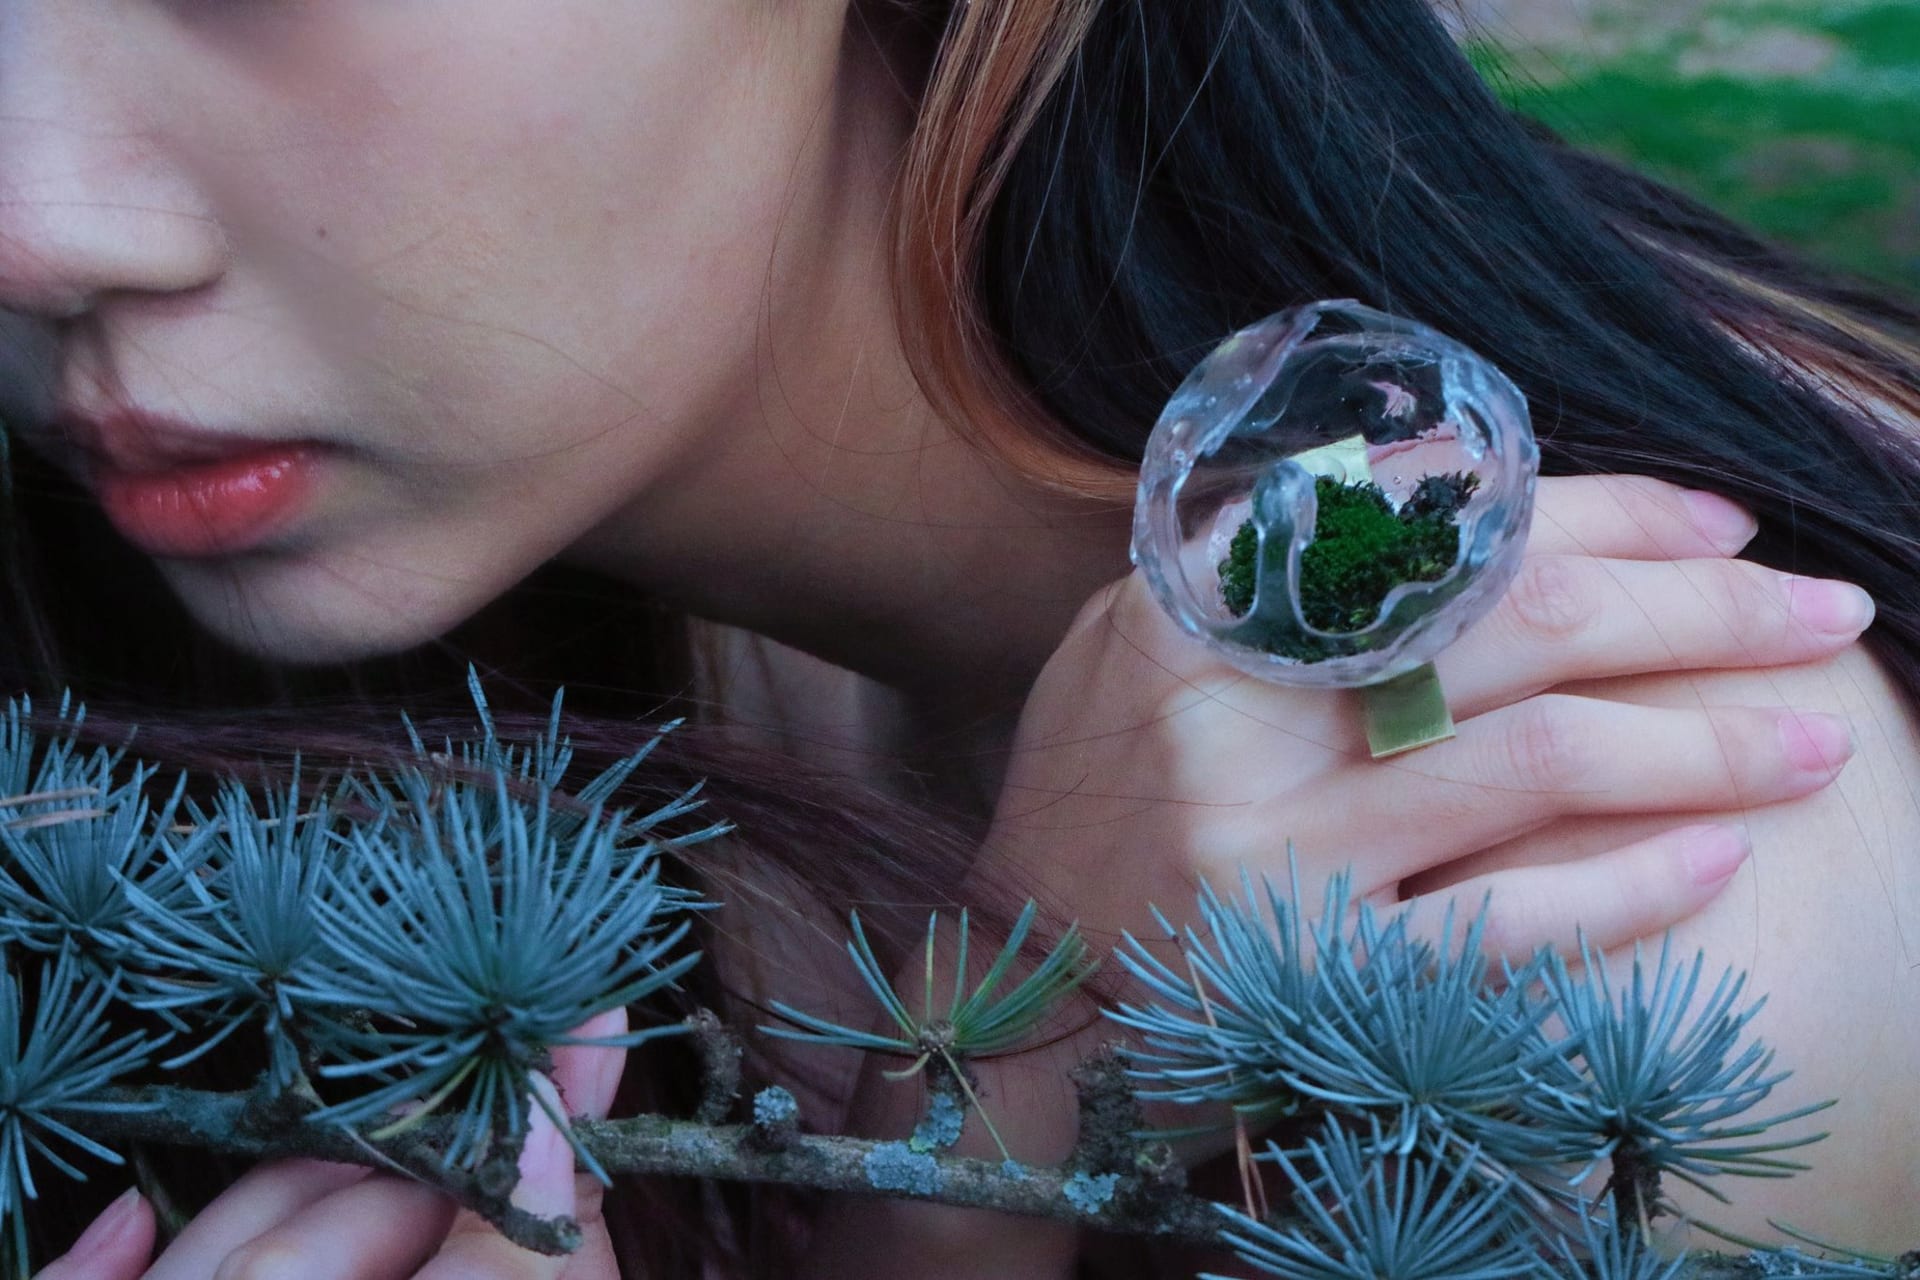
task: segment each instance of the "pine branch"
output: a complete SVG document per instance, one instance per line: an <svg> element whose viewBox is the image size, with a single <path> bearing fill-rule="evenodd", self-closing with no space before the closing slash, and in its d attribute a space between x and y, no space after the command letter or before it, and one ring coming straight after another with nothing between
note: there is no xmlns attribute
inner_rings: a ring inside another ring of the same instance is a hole
<svg viewBox="0 0 1920 1280"><path fill-rule="evenodd" d="M885 1171L906 1152L905 1143L801 1134L782 1150L766 1150L754 1124L714 1125L653 1114L608 1121L574 1120L574 1132L600 1165L611 1174L707 1178L994 1211L1169 1242L1219 1247L1222 1206L1172 1187L1149 1162L1140 1171L1115 1178L1099 1205L1069 1189L1087 1183L1088 1158L1080 1152L1063 1167L1006 1169L1005 1163L933 1152L913 1154L918 1179L888 1178ZM480 1214L517 1245L548 1255L568 1252L578 1243L578 1227L568 1219L543 1219L512 1206L501 1191L486 1188L481 1177L442 1167L438 1148L452 1137L453 1120L438 1117L397 1138L368 1143L345 1129L290 1123L258 1108L252 1095L163 1087L108 1090L102 1101L144 1109L87 1116L84 1127L90 1137L113 1144L158 1143L255 1158L302 1156L393 1171L396 1166ZM1694 1252L1670 1274L1669 1280L1776 1280L1780 1277L1920 1280L1920 1249L1884 1267L1819 1259L1791 1249L1740 1255ZM1281 1212L1266 1220L1269 1232L1310 1226L1307 1216ZM1098 1055L1088 1063L1097 1076Z"/></svg>
<svg viewBox="0 0 1920 1280"><path fill-rule="evenodd" d="M1219 1216L1211 1201L1167 1190L1153 1172L1118 1179L1107 1202L1089 1210L1069 1199L1065 1188L1081 1172L1075 1167L1006 1169L1004 1162L906 1150L905 1142L798 1134L785 1150L766 1150L752 1124L713 1125L652 1114L609 1121L573 1120L574 1134L609 1174L680 1176L775 1184L807 1190L919 1200L957 1207L985 1209L1200 1245L1217 1243ZM441 1189L524 1247L546 1253L565 1252L576 1230L569 1221L540 1219L508 1204L504 1193L489 1185L485 1169L474 1175L443 1167L438 1152L453 1135L453 1119L435 1117L395 1137L372 1142L344 1128L287 1122L261 1113L249 1095L159 1086L108 1091L104 1100L153 1107L135 1114L88 1116L84 1126L90 1137L108 1144L160 1143L253 1158L307 1157L392 1170L395 1166Z"/></svg>
<svg viewBox="0 0 1920 1280"><path fill-rule="evenodd" d="M442 1161L446 1144L457 1139L458 1118L439 1115L388 1139L372 1140L344 1127L305 1123L261 1104L258 1094L204 1091L168 1086L110 1089L99 1095L107 1103L148 1107L134 1124L132 1115L89 1116L82 1127L98 1141L123 1146L139 1143L163 1144L258 1159L300 1156L403 1173L442 1190L458 1203L485 1218L516 1245L546 1254L566 1253L579 1246L579 1229L570 1219L544 1219L513 1206L508 1200L525 1127L471 1172Z"/></svg>
<svg viewBox="0 0 1920 1280"><path fill-rule="evenodd" d="M561 1254L580 1242L576 1223L527 1215L509 1202L528 1125L529 1080L563 1044L628 1049L657 1035L690 1031L705 1066L697 1114L556 1122L584 1171L744 1181L984 1209L1195 1245L1230 1245L1260 1273L1302 1280L1404 1275L1649 1280L1775 1276L1920 1280L1920 1255L1661 1259L1647 1245L1649 1221L1678 1212L1661 1185L1671 1177L1720 1196L1708 1179L1787 1176L1802 1166L1781 1156L1818 1136L1771 1136L1819 1106L1748 1118L1786 1076L1744 1031L1754 1011L1733 971L1703 987L1703 959L1641 958L1617 988L1593 954L1577 976L1550 951L1495 973L1480 951L1485 912L1433 943L1351 901L1346 877L1334 877L1318 916L1303 914L1298 895L1245 877L1238 900L1204 889L1188 926L1158 916L1164 943L1123 942L1131 999L1106 1013L1132 1040L1079 1066L1080 1142L1054 1169L951 1155L970 1115L1000 1141L969 1064L1033 1047L1098 961L1074 927L1038 951L1031 902L978 975L968 914L930 918L918 965L896 986L854 916L847 953L875 1008L855 1026L774 1001L775 1036L896 1059L929 1100L905 1141L802 1134L794 1095L774 1085L753 1097L749 1124L726 1124L741 1097L741 1041L713 1014L588 1041L573 1035L597 1013L664 993L701 958L680 945L705 902L663 880L662 857L728 829L696 823L697 787L649 814L615 808L615 794L652 746L572 787L557 701L545 735L528 747L501 743L476 684L481 740L430 752L415 735L420 764L349 775L312 805L295 785L258 803L232 786L209 812L183 800L184 779L158 808L143 798L150 767L79 749L71 732L36 746L23 703L0 715L0 1140L0 1251L20 1255L35 1161L83 1178L72 1157L163 1143L257 1157L300 1155L397 1171L440 1189L528 1249ZM269 1070L248 1094L123 1086L163 1042L110 1033L106 1007L118 1001L155 1013L172 1026L170 1068L252 1026L272 1047ZM1246 1214L1189 1194L1165 1133L1148 1132L1140 1099L1197 1107L1195 1134L1233 1124L1249 1187L1270 1169L1278 1213L1250 1192ZM1582 1200L1575 1188L1605 1160L1613 1177L1601 1204ZM1279 1118L1263 1153L1248 1141Z"/></svg>

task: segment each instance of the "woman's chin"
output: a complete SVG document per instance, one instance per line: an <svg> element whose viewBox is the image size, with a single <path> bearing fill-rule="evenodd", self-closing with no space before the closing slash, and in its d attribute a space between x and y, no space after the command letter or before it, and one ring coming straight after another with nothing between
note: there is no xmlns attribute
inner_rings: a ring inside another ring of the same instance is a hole
<svg viewBox="0 0 1920 1280"><path fill-rule="evenodd" d="M296 666L332 665L379 657L412 649L440 637L485 605L498 590L458 591L445 579L422 579L413 575L363 575L354 579L310 566L268 566L192 561L160 561L161 571L194 619L211 634L244 653L268 662Z"/></svg>
<svg viewBox="0 0 1920 1280"><path fill-rule="evenodd" d="M198 622L210 633L244 654L272 664L297 667L338 665L386 656L412 649L437 637L438 632L412 628L370 625L363 619L287 618L233 610L204 611L189 607Z"/></svg>

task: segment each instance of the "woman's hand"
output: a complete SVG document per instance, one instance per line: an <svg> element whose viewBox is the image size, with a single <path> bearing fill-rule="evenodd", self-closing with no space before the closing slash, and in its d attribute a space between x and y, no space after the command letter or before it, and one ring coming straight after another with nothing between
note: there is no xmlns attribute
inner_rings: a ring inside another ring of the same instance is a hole
<svg viewBox="0 0 1920 1280"><path fill-rule="evenodd" d="M1845 722L1776 706L1653 707L1553 691L1559 686L1641 673L1772 667L1829 658L1852 643L1871 618L1871 603L1855 587L1802 580L1732 558L1752 536L1754 521L1728 501L1639 477L1542 479L1532 533L1518 578L1498 606L1436 660L1459 729L1457 738L1383 761L1369 757L1357 693L1271 686L1224 664L1162 614L1138 573L1108 588L1082 612L1036 683L1023 714L981 868L984 883L1034 894L1061 919L1077 919L1096 946L1161 933L1146 908L1154 903L1177 925L1189 915L1199 881L1237 892L1240 869L1286 882L1288 843L1296 848L1304 906L1317 908L1326 879L1351 866L1353 897L1379 907L1407 902L1401 884L1574 815L1668 815L1665 829L1575 860L1500 867L1433 893L1414 923L1434 934L1450 900L1470 917L1491 890L1486 946L1525 957L1539 945L1570 946L1579 931L1602 950L1659 932L1701 910L1728 882L1748 852L1739 824L1700 820L1808 795L1830 784L1853 750ZM917 1206L886 1214L932 1277L1056 1276L1072 1267L1073 1233L1040 1224L994 1224ZM1099 1025L1053 1048L977 1066L998 1126L1019 1159L1052 1164L1072 1149L1075 1110L1065 1070L1112 1031ZM869 1133L906 1133L916 1100L873 1080L860 1099ZM862 1214L862 1249L880 1248L878 1215ZM827 1231L822 1258L833 1259L852 1232ZM990 1155L974 1125L960 1149Z"/></svg>
<svg viewBox="0 0 1920 1280"><path fill-rule="evenodd" d="M1571 945L1577 927L1603 949L1655 932L1697 911L1735 872L1746 850L1738 828L1681 817L1747 809L1803 796L1830 784L1852 751L1848 726L1831 716L1772 706L1661 708L1553 692L1557 686L1632 674L1797 664L1829 657L1851 644L1872 617L1871 601L1852 585L1812 582L1732 558L1752 534L1752 522L1730 503L1639 477L1543 479L1533 532L1516 581L1494 610L1437 659L1459 736L1399 757L1372 760L1365 744L1358 693L1273 686L1228 667L1162 615L1137 573L1115 585L1083 612L1038 681L1023 713L984 865L1000 867L1094 934L1153 931L1143 907L1150 900L1178 921L1202 879L1233 890L1240 870L1285 877L1287 843L1296 846L1306 904L1317 904L1326 878L1352 865L1354 897L1380 906L1401 901L1401 882L1572 815L1673 814L1671 830L1570 864L1510 868L1448 890L1470 913L1493 888L1488 945L1525 954L1541 944Z"/></svg>
<svg viewBox="0 0 1920 1280"><path fill-rule="evenodd" d="M300 1159L269 1163L252 1170L214 1201L149 1265L155 1230L151 1207L131 1192L103 1213L67 1254L41 1272L38 1280L214 1280L296 1276L310 1280L617 1280L618 1271L601 1213L601 1186L588 1175L575 1174L571 1150L537 1105L520 1162L521 1177L510 1198L515 1205L543 1217L572 1216L583 1229L583 1246L567 1257L546 1257L514 1246L484 1221L422 1184L352 1166ZM555 1048L553 1081L536 1077L536 1088L556 1089L567 1114L606 1117L619 1082L625 1053L617 1048ZM626 1030L625 1010L612 1010L580 1027L579 1036L616 1036Z"/></svg>

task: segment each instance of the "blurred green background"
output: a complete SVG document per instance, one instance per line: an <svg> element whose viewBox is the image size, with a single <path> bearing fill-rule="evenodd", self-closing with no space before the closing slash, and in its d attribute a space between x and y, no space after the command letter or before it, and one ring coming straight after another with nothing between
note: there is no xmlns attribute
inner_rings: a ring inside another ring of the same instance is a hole
<svg viewBox="0 0 1920 1280"><path fill-rule="evenodd" d="M1509 102L1582 142L1630 161L1748 224L1827 260L1920 295L1920 0L1465 0L1470 19L1462 34L1470 55Z"/></svg>

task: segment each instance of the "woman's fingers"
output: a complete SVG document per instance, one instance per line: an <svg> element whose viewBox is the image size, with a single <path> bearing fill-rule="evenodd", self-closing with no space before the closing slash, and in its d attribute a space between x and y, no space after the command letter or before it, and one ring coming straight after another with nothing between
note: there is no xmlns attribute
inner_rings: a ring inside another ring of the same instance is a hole
<svg viewBox="0 0 1920 1280"><path fill-rule="evenodd" d="M454 1215L454 1205L430 1186L397 1177L376 1174L332 1193L229 1252L210 1280L250 1280L255 1277L299 1275L304 1280L360 1280L410 1276L433 1252L446 1233Z"/></svg>
<svg viewBox="0 0 1920 1280"><path fill-rule="evenodd" d="M542 1216L571 1216L582 1229L582 1246L568 1258L547 1258L512 1246L481 1218L464 1211L458 1214L442 1250L420 1275L420 1280L548 1280L611 1280L619 1274L602 1215L603 1187L590 1175L575 1172L573 1152L541 1106L536 1104L521 1161L522 1177L511 1198L517 1206ZM555 1048L552 1082L536 1076L536 1085L560 1115L604 1119L610 1112L625 1063L624 1049L576 1045ZM617 1037L628 1029L627 1011L620 1007L597 1016L571 1033L578 1039Z"/></svg>
<svg viewBox="0 0 1920 1280"><path fill-rule="evenodd" d="M1757 521L1742 507L1716 494L1681 488L1646 476L1545 477L1538 481L1534 517L1527 546L1527 554L1576 554L1607 558L1659 560L1730 556L1744 548L1757 530Z"/></svg>
<svg viewBox="0 0 1920 1280"><path fill-rule="evenodd" d="M549 1257L516 1246L479 1218L462 1213L436 1256L417 1275L415 1280L559 1280L564 1276L589 1276L594 1273L577 1265L588 1260L573 1256ZM577 1201L573 1156L567 1142L541 1106L535 1105L520 1161L521 1177L510 1197L515 1206L542 1217L575 1216ZM560 1106L557 1094L546 1078L535 1076L535 1088L545 1093L549 1105ZM604 1240L603 1225L596 1232Z"/></svg>
<svg viewBox="0 0 1920 1280"><path fill-rule="evenodd" d="M1465 721L1456 738L1391 762L1364 762L1321 781L1313 801L1327 828L1299 831L1300 800L1290 792L1258 808L1244 828L1259 845L1224 851L1230 859L1256 858L1285 838L1330 848L1366 844L1365 870L1375 887L1394 883L1459 856L1496 845L1559 817L1577 815L1704 812L1753 807L1806 795L1831 783L1854 750L1847 723L1824 713L1741 707L1686 709L1650 707L1561 694L1548 694Z"/></svg>
<svg viewBox="0 0 1920 1280"><path fill-rule="evenodd" d="M150 1260L156 1233L156 1224L151 1205L131 1187L97 1217L71 1249L38 1274L37 1280L133 1280L141 1275Z"/></svg>
<svg viewBox="0 0 1920 1280"><path fill-rule="evenodd" d="M1556 685L1639 674L1791 665L1830 657L1854 642L1873 618L1872 598L1851 583L1803 578L1723 556L1679 561L1592 558L1581 554L1530 554L1494 609L1435 660L1457 720L1521 701ZM1364 758L1363 726L1352 701L1327 690L1310 697L1232 671L1162 614L1137 574L1104 595L1074 634L1098 652L1100 669L1109 678L1169 692L1147 706L1150 716L1111 724L1075 720L1037 728L1042 745L1099 747L1101 735L1167 725L1178 731L1196 715L1205 718L1212 741L1220 742L1229 717L1208 714L1214 706L1238 719L1251 747L1276 731L1300 747L1315 747L1336 757ZM1242 738L1235 736L1223 759L1239 754Z"/></svg>
<svg viewBox="0 0 1920 1280"><path fill-rule="evenodd" d="M610 1113L626 1061L626 1050L589 1045L563 1045L552 1050L553 1065L552 1079L568 1115L603 1119ZM572 1038L583 1040L615 1038L625 1034L629 1025L625 1008L615 1008L596 1016L572 1031Z"/></svg>
<svg viewBox="0 0 1920 1280"><path fill-rule="evenodd" d="M1543 945L1565 954L1575 953L1581 940L1602 952L1660 932L1691 917L1724 889L1750 852L1744 833L1735 826L1713 824L1682 827L1605 853L1555 864L1522 866L1486 873L1411 900L1413 914L1407 923L1412 933L1437 942L1450 909L1454 923L1452 942L1461 940L1465 924L1486 908L1481 947L1487 954L1522 963Z"/></svg>
<svg viewBox="0 0 1920 1280"><path fill-rule="evenodd" d="M1852 642L1872 621L1875 606L1869 594L1850 583L1797 577L1739 560L1637 561L1566 555L1528 556L1513 583L1492 612L1435 661L1457 717L1465 718L1565 682L1652 672L1788 665L1830 656Z"/></svg>
<svg viewBox="0 0 1920 1280"><path fill-rule="evenodd" d="M307 1159L296 1159L267 1163L249 1171L188 1224L147 1273L144 1280L208 1280L223 1258L281 1221L337 1191L369 1176L369 1170L361 1167Z"/></svg>
<svg viewBox="0 0 1920 1280"><path fill-rule="evenodd" d="M584 1174L576 1188L571 1152L542 1107L534 1106L514 1203L542 1216L573 1215L587 1233L583 1247L568 1259L546 1259L510 1245L483 1219L456 1208L446 1197L427 1185L352 1167L297 1160L251 1172L192 1223L151 1274L159 1280L245 1280L249 1277L298 1274L305 1280L370 1280L429 1275L491 1280L565 1276L569 1280L610 1280L618 1274L600 1214L600 1186ZM552 1051L559 1088L538 1079L552 1107L604 1118L619 1084L624 1049L566 1045ZM588 1039L622 1035L627 1026L625 1010L617 1008L575 1029L573 1035ZM82 1273L54 1280L120 1280L117 1276Z"/></svg>

